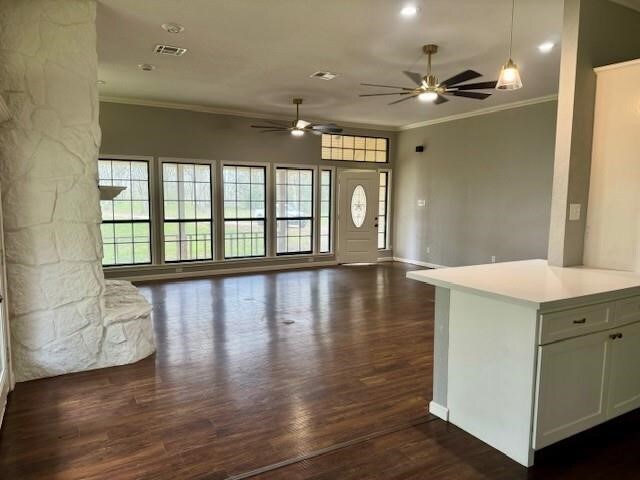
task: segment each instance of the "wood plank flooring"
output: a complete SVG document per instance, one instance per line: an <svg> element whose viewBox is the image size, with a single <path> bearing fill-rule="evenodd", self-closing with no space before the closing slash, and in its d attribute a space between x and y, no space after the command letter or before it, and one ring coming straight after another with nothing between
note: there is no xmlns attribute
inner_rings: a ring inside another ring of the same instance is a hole
<svg viewBox="0 0 640 480"><path fill-rule="evenodd" d="M459 429L426 414L432 379L433 288L405 278L407 265L386 263L375 266L327 268L145 284L140 289L153 302L157 354L136 364L23 383L12 393L0 438L0 479L145 479L238 479L248 472L299 457L305 460L252 477L264 480L295 479L455 479L640 478L639 461L634 451L640 448L640 414L634 413L539 452L536 466L529 471Z"/></svg>

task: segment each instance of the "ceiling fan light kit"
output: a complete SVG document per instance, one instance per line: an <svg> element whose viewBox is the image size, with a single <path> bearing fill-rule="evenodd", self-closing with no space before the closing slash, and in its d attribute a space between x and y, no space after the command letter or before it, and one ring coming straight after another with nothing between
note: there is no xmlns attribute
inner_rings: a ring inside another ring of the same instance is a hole
<svg viewBox="0 0 640 480"><path fill-rule="evenodd" d="M514 22L515 0L512 0L511 23L509 49L509 59L503 66L500 72L498 81L496 85L496 89L501 90L515 90L519 89L523 86L518 66L512 59L513 35Z"/></svg>

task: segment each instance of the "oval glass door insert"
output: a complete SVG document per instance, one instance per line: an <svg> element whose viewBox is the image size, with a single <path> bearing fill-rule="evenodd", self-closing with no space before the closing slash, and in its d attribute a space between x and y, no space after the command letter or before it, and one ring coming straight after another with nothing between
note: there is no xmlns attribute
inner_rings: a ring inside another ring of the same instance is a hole
<svg viewBox="0 0 640 480"><path fill-rule="evenodd" d="M367 204L367 200L365 191L362 185L357 185L354 190L352 194L351 203L351 215L353 223L356 228L361 228L364 222L366 216Z"/></svg>

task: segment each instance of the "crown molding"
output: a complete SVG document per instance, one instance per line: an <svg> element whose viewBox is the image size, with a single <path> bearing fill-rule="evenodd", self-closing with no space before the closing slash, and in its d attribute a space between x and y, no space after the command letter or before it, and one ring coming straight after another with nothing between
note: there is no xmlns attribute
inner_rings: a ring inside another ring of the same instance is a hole
<svg viewBox="0 0 640 480"><path fill-rule="evenodd" d="M607 71L614 70L631 66L636 65L640 65L640 59L635 59L629 61L621 62L613 64L606 65L599 67L594 68L595 74Z"/></svg>
<svg viewBox="0 0 640 480"><path fill-rule="evenodd" d="M485 115L502 111L557 100L558 94L546 96L504 104L440 118L399 126L386 126L382 125L344 122L339 122L342 127L355 128L388 132L397 132L478 116ZM277 115L233 110L207 106L150 100L138 99L122 97L100 96L101 102L182 110L255 119L282 120L287 121L292 120L290 116ZM328 121L323 119L310 119L314 121Z"/></svg>
<svg viewBox="0 0 640 480"><path fill-rule="evenodd" d="M398 130L403 131L426 126L449 122L462 119L494 113L506 110L518 108L557 100L558 96L557 94L551 95L525 100L480 109L464 113L411 124L400 127Z"/></svg>
<svg viewBox="0 0 640 480"><path fill-rule="evenodd" d="M611 1L618 4L628 8L636 11L640 11L640 1L636 0L609 0Z"/></svg>
<svg viewBox="0 0 640 480"><path fill-rule="evenodd" d="M291 121L292 117L282 115L258 113L239 110L226 109L222 108L173 102L164 102L152 100L130 98L124 97L100 96L100 102L163 108L192 111L196 112L240 117L254 119L276 120ZM398 131L399 127L386 125L344 122L340 121L340 126L351 128L373 130L389 132L390 131ZM310 118L311 122L322 122L333 121L324 119Z"/></svg>
<svg viewBox="0 0 640 480"><path fill-rule="evenodd" d="M0 94L0 124L4 123L9 120L11 116L8 108L2 96Z"/></svg>

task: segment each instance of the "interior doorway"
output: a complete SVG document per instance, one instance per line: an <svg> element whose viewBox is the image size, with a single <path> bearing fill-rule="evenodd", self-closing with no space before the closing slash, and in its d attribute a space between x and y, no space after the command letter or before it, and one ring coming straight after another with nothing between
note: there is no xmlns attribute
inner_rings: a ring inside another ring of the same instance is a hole
<svg viewBox="0 0 640 480"><path fill-rule="evenodd" d="M371 170L349 170L338 171L338 198L337 259L338 263L373 263L377 261L378 253L377 243L378 229L378 190L379 176L377 171Z"/></svg>

